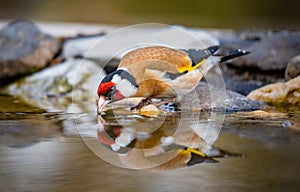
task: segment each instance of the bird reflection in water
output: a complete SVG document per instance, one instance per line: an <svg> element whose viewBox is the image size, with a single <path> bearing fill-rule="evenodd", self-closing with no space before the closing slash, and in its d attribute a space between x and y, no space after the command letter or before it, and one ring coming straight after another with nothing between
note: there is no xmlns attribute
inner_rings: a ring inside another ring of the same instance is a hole
<svg viewBox="0 0 300 192"><path fill-rule="evenodd" d="M227 156L230 154L211 146L194 131L191 127L195 122L185 121L180 118L180 114L176 113L163 114L156 117L144 117L136 114L126 115L122 114L118 115L118 112L109 110L103 115L98 115L98 120L99 128L97 134L98 141L104 146L118 155L120 162L126 167L137 169L156 170L166 170L189 166L202 163L214 163L219 162L214 158Z"/></svg>

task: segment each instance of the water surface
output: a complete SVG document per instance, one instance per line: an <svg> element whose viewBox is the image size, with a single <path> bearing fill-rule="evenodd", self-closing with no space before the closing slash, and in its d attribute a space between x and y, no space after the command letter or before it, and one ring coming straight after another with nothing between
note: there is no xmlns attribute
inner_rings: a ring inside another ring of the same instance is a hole
<svg viewBox="0 0 300 192"><path fill-rule="evenodd" d="M214 145L218 148L234 153L244 154L240 157L216 158L220 163L202 163L194 166L164 171L147 171L126 169L114 166L102 160L90 150L80 136L63 130L77 129L73 125L64 123L65 119L76 117L77 114L55 113L48 113L41 109L27 105L17 99L5 96L0 96L0 172L1 176L0 185L0 191L254 191L300 191L300 181L299 176L300 168L299 164L300 160L299 111L295 110L281 114L275 113L271 116L264 116L258 117L250 113L227 114L220 134ZM97 125L96 118L87 123ZM109 121L109 115L105 119Z"/></svg>

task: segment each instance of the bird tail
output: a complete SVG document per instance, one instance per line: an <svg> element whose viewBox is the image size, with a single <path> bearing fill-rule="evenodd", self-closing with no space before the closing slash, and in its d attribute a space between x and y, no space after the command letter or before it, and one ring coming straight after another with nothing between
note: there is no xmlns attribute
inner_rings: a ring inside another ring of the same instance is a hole
<svg viewBox="0 0 300 192"><path fill-rule="evenodd" d="M207 59L207 60L201 69L202 74L206 74L209 70L220 63L225 62L234 58L235 58L249 54L250 52L240 49L233 50L229 50L229 51L223 48L221 48L216 50L213 48L209 47L208 50L214 50L210 53L213 55L209 58L213 58L211 59Z"/></svg>
<svg viewBox="0 0 300 192"><path fill-rule="evenodd" d="M234 58L235 58L246 55L250 53L251 52L240 49L235 49L237 50L232 50L227 53L229 54L225 54L227 55L221 57L220 59L220 63L223 62L225 62Z"/></svg>
<svg viewBox="0 0 300 192"><path fill-rule="evenodd" d="M201 66L201 70L203 74L207 73L212 67L220 63L225 62L234 58L249 54L251 52L240 49L233 50L229 50L229 51L218 45L214 46L211 46L205 49L191 49L185 50L188 54L192 61L192 66L185 71L189 72L200 67ZM206 63L203 66L202 64ZM212 58L214 59L209 59Z"/></svg>
<svg viewBox="0 0 300 192"><path fill-rule="evenodd" d="M205 49L191 49L185 50L189 53L188 54L192 61L193 65L192 67L194 68L198 67L202 64L203 64L205 60L209 58L211 56L220 56L220 63L223 62L230 60L234 58L249 54L251 52L240 49L232 50L231 50L228 52L224 53L224 49L223 51L220 51L220 46L216 45L217 46L211 46Z"/></svg>

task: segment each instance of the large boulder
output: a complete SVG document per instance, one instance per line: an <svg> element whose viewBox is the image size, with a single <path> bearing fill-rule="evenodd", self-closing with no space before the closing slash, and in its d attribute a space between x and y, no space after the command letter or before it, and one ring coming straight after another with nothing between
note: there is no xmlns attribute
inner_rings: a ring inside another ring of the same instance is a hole
<svg viewBox="0 0 300 192"><path fill-rule="evenodd" d="M242 57L240 57L230 62L233 66L238 67L247 67L251 69L256 69L264 71L277 70L285 70L289 60L296 55L300 54L300 32L288 31L287 29L282 31L247 31L237 32L227 36L220 37L221 45L230 48L241 48L251 52L252 53Z"/></svg>
<svg viewBox="0 0 300 192"><path fill-rule="evenodd" d="M264 101L265 102L270 104L281 105L281 104L286 105L293 105L300 104L300 76L297 77L287 82L283 83L276 83L267 85L251 92L247 97L251 99Z"/></svg>
<svg viewBox="0 0 300 192"><path fill-rule="evenodd" d="M50 62L60 49L60 41L40 31L33 23L25 21L14 21L5 26L0 32L0 80L2 85L10 82L21 76L28 74L43 68Z"/></svg>
<svg viewBox="0 0 300 192"><path fill-rule="evenodd" d="M224 90L216 87L209 87L205 82L200 82L195 89L195 92L190 93L184 97L184 103L186 104L190 103L191 106L187 106L195 111L204 110L204 111L209 110L219 110L225 112L248 111L252 111L261 109L266 106L263 102L253 100L242 95L236 92L228 90ZM222 92L226 91L226 93Z"/></svg>

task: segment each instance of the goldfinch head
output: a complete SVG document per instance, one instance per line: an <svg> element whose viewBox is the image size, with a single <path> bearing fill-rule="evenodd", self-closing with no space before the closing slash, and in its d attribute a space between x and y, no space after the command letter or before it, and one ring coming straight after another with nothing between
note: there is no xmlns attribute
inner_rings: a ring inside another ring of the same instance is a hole
<svg viewBox="0 0 300 192"><path fill-rule="evenodd" d="M136 83L135 79L130 73L123 69L119 69L108 75L104 77L100 84L99 85L97 91L97 93L99 97L98 103L98 107L99 111L103 111L102 110L108 103L113 102L127 98L134 95L137 91L138 87Z"/></svg>

